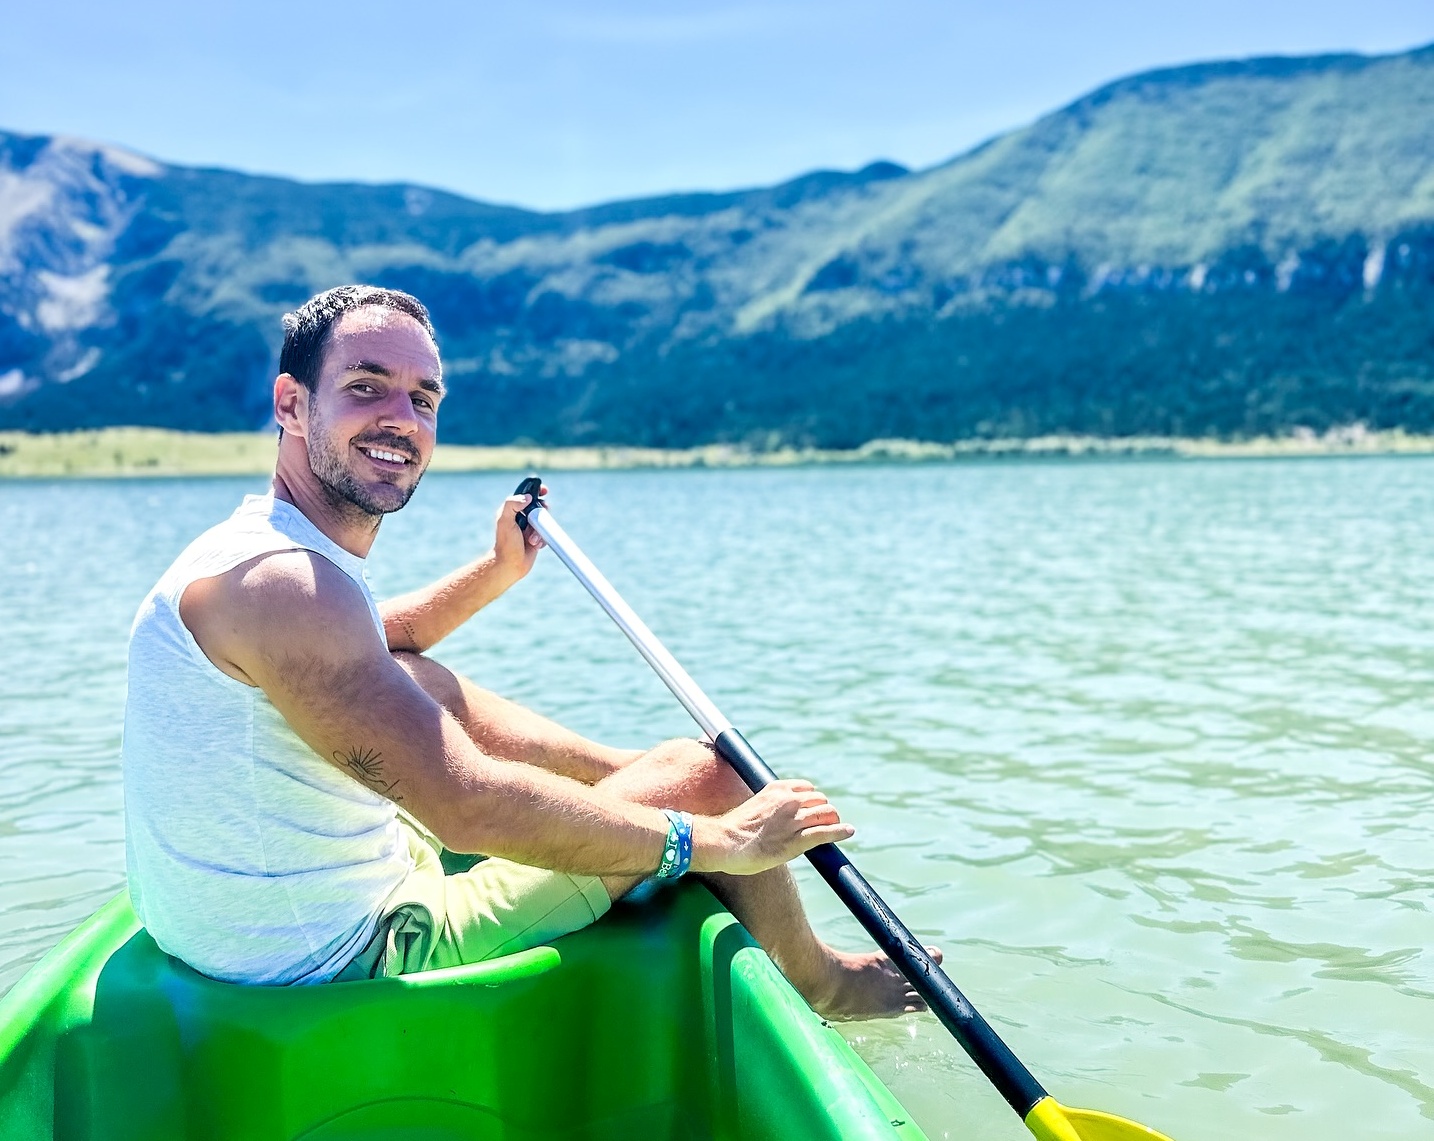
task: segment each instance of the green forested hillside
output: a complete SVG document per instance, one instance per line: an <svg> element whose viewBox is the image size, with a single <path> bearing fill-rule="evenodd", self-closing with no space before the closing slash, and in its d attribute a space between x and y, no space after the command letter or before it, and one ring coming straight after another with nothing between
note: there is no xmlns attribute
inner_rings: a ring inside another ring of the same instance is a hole
<svg viewBox="0 0 1434 1141"><path fill-rule="evenodd" d="M354 279L415 291L435 313L453 389L443 429L455 441L687 445L723 440L845 447L888 435L937 440L1053 432L1235 435L1352 423L1430 430L1434 409L1434 48L1388 57L1341 56L1214 63L1129 77L939 167L914 173L888 163L745 192L682 195L550 215L490 205L418 187L319 185L170 166L73 140L0 136L0 427L47 429L127 423L220 430L258 426L265 418L282 312L318 289Z"/></svg>

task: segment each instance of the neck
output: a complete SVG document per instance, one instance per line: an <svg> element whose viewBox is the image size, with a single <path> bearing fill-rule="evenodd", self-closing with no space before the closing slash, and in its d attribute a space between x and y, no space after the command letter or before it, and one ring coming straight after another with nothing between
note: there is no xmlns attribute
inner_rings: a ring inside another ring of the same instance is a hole
<svg viewBox="0 0 1434 1141"><path fill-rule="evenodd" d="M381 517L368 514L347 501L337 500L312 472L300 440L298 449L281 447L272 486L275 497L296 507L319 530L341 548L361 558L366 558L377 535ZM302 454L294 456L296 450Z"/></svg>

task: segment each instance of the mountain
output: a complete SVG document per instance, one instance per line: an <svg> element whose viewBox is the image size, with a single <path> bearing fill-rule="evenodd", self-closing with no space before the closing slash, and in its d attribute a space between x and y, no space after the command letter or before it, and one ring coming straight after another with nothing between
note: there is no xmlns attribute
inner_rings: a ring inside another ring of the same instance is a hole
<svg viewBox="0 0 1434 1141"><path fill-rule="evenodd" d="M1434 426L1434 46L1399 55L1253 59L1168 69L1123 79L936 168L917 172L880 162L853 173L818 172L775 187L717 194L683 194L549 214L491 205L416 186L319 185L172 166L81 140L0 134L0 426L46 430L128 423L215 430L263 424L283 312L323 287L355 279L410 289L434 312L452 391L443 415L444 438L467 442L690 444L720 440L849 446L882 436L939 439L1052 432L1238 434L1353 423L1426 430Z"/></svg>

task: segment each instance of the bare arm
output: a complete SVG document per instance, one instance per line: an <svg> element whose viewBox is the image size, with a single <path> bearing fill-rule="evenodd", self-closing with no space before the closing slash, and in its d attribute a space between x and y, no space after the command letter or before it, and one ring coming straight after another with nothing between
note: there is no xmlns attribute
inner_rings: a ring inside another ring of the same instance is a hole
<svg viewBox="0 0 1434 1141"><path fill-rule="evenodd" d="M190 585L180 607L184 621L214 665L263 691L298 734L321 757L370 788L405 806L454 851L480 851L536 866L594 875L642 875L657 867L668 826L663 814L532 766L495 760L481 752L458 724L398 666L374 628L358 588L332 564L309 552L285 552L263 557L226 574ZM694 827L694 869L748 873L783 863L818 843L851 835L824 797L801 782L781 782L721 818L701 818Z"/></svg>
<svg viewBox="0 0 1434 1141"><path fill-rule="evenodd" d="M390 650L426 651L499 596L528 573L542 544L536 533L520 531L515 515L529 502L529 496L508 496L498 513L494 548L479 558L430 585L379 604Z"/></svg>

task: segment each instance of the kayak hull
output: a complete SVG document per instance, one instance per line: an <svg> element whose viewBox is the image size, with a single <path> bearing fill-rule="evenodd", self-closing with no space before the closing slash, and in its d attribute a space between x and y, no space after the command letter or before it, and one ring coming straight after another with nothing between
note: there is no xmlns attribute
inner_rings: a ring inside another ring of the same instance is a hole
<svg viewBox="0 0 1434 1141"><path fill-rule="evenodd" d="M598 925L545 946L484 963L390 979L300 987L242 987L206 979L163 954L141 928L123 894L98 912L0 1000L0 1136L12 1141L357 1141L400 1138L429 1141L555 1141L559 1138L781 1138L787 1141L922 1137L903 1109L834 1030L815 1017L741 927L704 889L690 884L639 907L619 907Z"/></svg>

